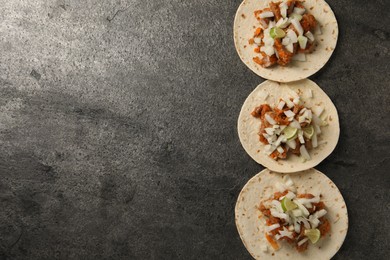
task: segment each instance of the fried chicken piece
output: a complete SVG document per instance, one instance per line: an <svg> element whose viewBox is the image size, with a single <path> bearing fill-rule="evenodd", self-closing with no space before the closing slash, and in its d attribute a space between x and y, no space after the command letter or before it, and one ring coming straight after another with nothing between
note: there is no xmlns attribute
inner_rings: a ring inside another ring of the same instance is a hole
<svg viewBox="0 0 390 260"><path fill-rule="evenodd" d="M309 31L314 31L317 25L317 22L314 16L310 14L303 14L300 23L305 33Z"/></svg>
<svg viewBox="0 0 390 260"><path fill-rule="evenodd" d="M280 8L279 9L280 2L275 2L277 3L271 2L270 3L270 8L274 15L276 23L281 17L282 19Z"/></svg>
<svg viewBox="0 0 390 260"><path fill-rule="evenodd" d="M276 64L277 60L277 59L276 55L269 56L265 53L261 51L260 52L262 58L261 58L257 56L253 58L253 61L265 68L268 67L272 66L272 65Z"/></svg>
<svg viewBox="0 0 390 260"><path fill-rule="evenodd" d="M277 62L279 63L277 64L284 66L288 64L291 60L293 56L293 53L291 53L285 49L280 40L281 39L275 39L275 41L274 45L275 49L278 53L279 58Z"/></svg>

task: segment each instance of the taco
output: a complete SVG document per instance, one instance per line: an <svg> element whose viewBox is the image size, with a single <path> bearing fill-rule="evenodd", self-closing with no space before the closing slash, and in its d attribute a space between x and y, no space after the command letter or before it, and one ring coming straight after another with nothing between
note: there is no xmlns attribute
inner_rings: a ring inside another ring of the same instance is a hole
<svg viewBox="0 0 390 260"><path fill-rule="evenodd" d="M244 103L238 119L238 132L241 143L246 152L257 162L273 171L282 172L295 172L305 170L316 166L330 154L336 146L339 138L339 121L336 108L325 92L311 80L306 79L300 81L288 83L281 83L270 81L266 81L259 85L248 97Z"/></svg>
<svg viewBox="0 0 390 260"><path fill-rule="evenodd" d="M293 174L275 173L266 168L247 182L238 197L235 209L235 221L240 236L249 253L256 259L331 259L342 246L348 230L348 218L347 209L343 197L334 183L327 177L319 171L312 169Z"/></svg>
<svg viewBox="0 0 390 260"><path fill-rule="evenodd" d="M234 40L236 49L242 61L254 72L264 78L280 82L290 82L306 78L314 74L324 66L331 56L336 46L338 35L338 26L334 13L326 2L322 0L311 0L303 1L293 0L275 1L267 0L263 1L251 0L244 0L237 10L234 23Z"/></svg>

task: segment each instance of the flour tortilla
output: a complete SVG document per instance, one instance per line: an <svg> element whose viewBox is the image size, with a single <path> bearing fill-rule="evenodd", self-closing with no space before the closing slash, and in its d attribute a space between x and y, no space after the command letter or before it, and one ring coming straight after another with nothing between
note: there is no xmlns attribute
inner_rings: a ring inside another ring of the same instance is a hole
<svg viewBox="0 0 390 260"><path fill-rule="evenodd" d="M310 14L314 15L321 29L321 35L315 35L316 41L318 45L312 53L306 55L306 62L293 61L286 66L275 65L268 68L263 68L252 60L255 55L254 46L248 44L248 40L253 37L254 29L261 26L254 16L254 11L263 9L269 6L270 0L244 0L239 7L236 14L234 22L234 41L236 49L241 59L247 67L258 75L267 79L280 82L289 82L307 78L321 69L330 58L336 46L338 37L338 26L336 18L329 5L324 0L306 0L303 4Z"/></svg>
<svg viewBox="0 0 390 260"><path fill-rule="evenodd" d="M281 83L270 81L266 81L259 85L248 97L245 101L241 110L238 121L238 132L241 143L246 152L257 162L273 171L282 172L293 172L302 171L316 166L329 155L333 151L337 144L339 137L340 130L339 125L339 120L336 108L330 99L320 87L311 80L306 79L300 81L288 83ZM259 141L259 137L258 133L261 125L261 120L250 115L254 108L262 104L267 103L274 108L280 97L291 94L300 90L302 92L301 99L306 107L311 108L319 105L325 108L321 117L326 116L328 125L320 128L322 132L318 139L319 142L326 141L326 143L319 146L308 151L312 159L305 162L299 156L289 153L286 159L280 159L277 161L271 158L263 152L265 145ZM309 88L312 92L313 98L308 98L309 92Z"/></svg>
<svg viewBox="0 0 390 260"><path fill-rule="evenodd" d="M256 259L287 259L291 260L298 259L331 259L341 247L345 239L348 228L348 215L345 202L340 192L334 183L322 173L314 169L310 169L305 171L289 175L297 188L297 193L319 193L322 195L321 200L325 203L327 212L326 217L329 221L331 225L331 232L314 244L309 243L308 249L302 253L297 252L295 248L284 241L278 242L281 247L278 251L274 251L268 242L265 237L265 220L258 208L261 202L271 197L274 192L274 186L276 182L282 182L282 178L285 174L272 172L267 168L248 181L239 195L235 209L235 221L240 236L245 246L251 255ZM262 248L266 244L268 248L268 252L263 252Z"/></svg>

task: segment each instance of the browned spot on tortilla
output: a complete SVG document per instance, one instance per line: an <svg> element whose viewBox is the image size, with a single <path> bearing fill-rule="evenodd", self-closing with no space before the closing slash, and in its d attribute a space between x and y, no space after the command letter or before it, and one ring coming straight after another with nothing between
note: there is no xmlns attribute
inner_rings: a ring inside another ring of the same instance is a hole
<svg viewBox="0 0 390 260"><path fill-rule="evenodd" d="M276 254L272 253L272 257L273 256Z"/></svg>
<svg viewBox="0 0 390 260"><path fill-rule="evenodd" d="M339 214L337 212L336 217L339 217Z"/></svg>
<svg viewBox="0 0 390 260"><path fill-rule="evenodd" d="M313 10L314 8L314 6L310 7L310 10Z"/></svg>
<svg viewBox="0 0 390 260"><path fill-rule="evenodd" d="M332 36L335 32L335 31L334 29L332 32Z"/></svg>
<svg viewBox="0 0 390 260"><path fill-rule="evenodd" d="M341 230L340 233L341 234L345 231L343 230Z"/></svg>
<svg viewBox="0 0 390 260"><path fill-rule="evenodd" d="M245 216L244 212L243 214L242 212L242 216Z"/></svg>
<svg viewBox="0 0 390 260"><path fill-rule="evenodd" d="M248 46L245 45L242 47L246 48Z"/></svg>
<svg viewBox="0 0 390 260"><path fill-rule="evenodd" d="M322 41L324 41L324 39L319 39Z"/></svg>
<svg viewBox="0 0 390 260"><path fill-rule="evenodd" d="M289 256L288 252L286 255L287 256Z"/></svg>
<svg viewBox="0 0 390 260"><path fill-rule="evenodd" d="M344 205L340 208L345 208L345 205Z"/></svg>
<svg viewBox="0 0 390 260"><path fill-rule="evenodd" d="M253 26L254 30L256 27L257 26Z"/></svg>
<svg viewBox="0 0 390 260"><path fill-rule="evenodd" d="M309 177L309 179L312 179L312 177Z"/></svg>
<svg viewBox="0 0 390 260"><path fill-rule="evenodd" d="M327 51L329 51L329 48L327 47L324 49Z"/></svg>
<svg viewBox="0 0 390 260"><path fill-rule="evenodd" d="M328 9L327 11L324 7L323 11L326 13L328 13Z"/></svg>
<svg viewBox="0 0 390 260"><path fill-rule="evenodd" d="M321 247L318 248L321 249Z"/></svg>
<svg viewBox="0 0 390 260"><path fill-rule="evenodd" d="M336 203L338 200L338 198L335 198ZM337 215L338 217L338 214Z"/></svg>
<svg viewBox="0 0 390 260"><path fill-rule="evenodd" d="M329 117L329 121L332 121L332 117L330 115Z"/></svg>
<svg viewBox="0 0 390 260"><path fill-rule="evenodd" d="M329 237L331 237L331 234L329 234Z"/></svg>
<svg viewBox="0 0 390 260"><path fill-rule="evenodd" d="M307 68L302 69L305 71L306 71L309 69Z"/></svg>
<svg viewBox="0 0 390 260"><path fill-rule="evenodd" d="M241 14L241 17L245 19L246 18L245 14Z"/></svg>
<svg viewBox="0 0 390 260"><path fill-rule="evenodd" d="M331 188L334 188L333 184L332 186L331 184Z"/></svg>
<svg viewBox="0 0 390 260"><path fill-rule="evenodd" d="M334 50L334 48L332 47L330 47L330 50Z"/></svg>
<svg viewBox="0 0 390 260"><path fill-rule="evenodd" d="M257 150L258 154L260 151L261 150Z"/></svg>

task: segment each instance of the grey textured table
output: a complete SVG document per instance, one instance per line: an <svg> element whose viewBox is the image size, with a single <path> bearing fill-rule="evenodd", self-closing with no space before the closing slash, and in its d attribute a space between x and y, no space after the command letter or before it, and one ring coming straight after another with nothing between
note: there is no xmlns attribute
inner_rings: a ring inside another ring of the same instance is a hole
<svg viewBox="0 0 390 260"><path fill-rule="evenodd" d="M242 104L248 94L263 80L247 69L236 54L232 37L233 18L240 1L143 1L13 0L1 0L0 45L0 259L251 259L237 233L234 221L234 205L239 192L249 178L263 169L248 157L240 145L236 131L236 122ZM344 245L334 259L384 259L389 257L390 164L389 73L390 44L389 40L390 4L387 0L365 1L331 0L330 4L338 18L340 35L336 51L327 66L311 78L320 85L332 99L339 111L341 130L340 142L333 154L317 167L336 183L345 197L350 215L350 228Z"/></svg>

